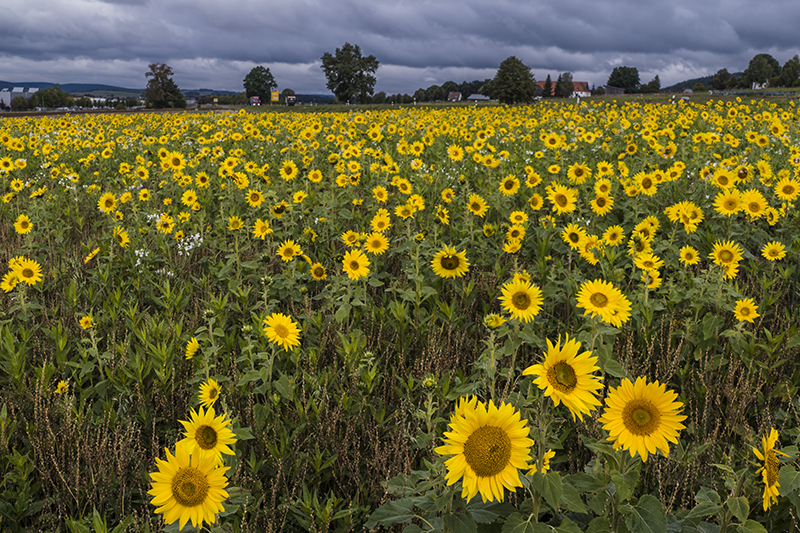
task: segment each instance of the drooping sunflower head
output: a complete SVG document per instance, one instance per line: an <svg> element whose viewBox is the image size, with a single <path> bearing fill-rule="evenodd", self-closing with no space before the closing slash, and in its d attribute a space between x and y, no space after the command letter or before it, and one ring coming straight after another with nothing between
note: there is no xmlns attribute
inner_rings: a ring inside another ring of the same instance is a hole
<svg viewBox="0 0 800 533"><path fill-rule="evenodd" d="M216 402L220 395L220 387L217 381L213 379L209 379L200 385L198 396L200 403L203 407L210 408Z"/></svg>
<svg viewBox="0 0 800 533"><path fill-rule="evenodd" d="M777 503L779 493L778 489L780 485L778 481L779 476L780 462L778 454L786 456L786 454L774 448L776 444L779 436L777 431L772 427L770 431L767 435L762 437L762 445L761 449L753 448L753 453L765 464L756 471L762 474L762 480L764 484L763 501L763 508L765 511L769 509L772 503Z"/></svg>

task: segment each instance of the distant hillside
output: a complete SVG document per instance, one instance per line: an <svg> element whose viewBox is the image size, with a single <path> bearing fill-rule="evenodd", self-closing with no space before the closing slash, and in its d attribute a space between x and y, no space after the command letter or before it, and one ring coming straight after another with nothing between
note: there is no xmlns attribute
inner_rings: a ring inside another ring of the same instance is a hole
<svg viewBox="0 0 800 533"><path fill-rule="evenodd" d="M697 83L701 83L709 89L712 89L712 82L714 78L714 75L687 80L665 88L662 88L662 91L675 92L681 92L685 89L692 89ZM732 73L732 76L739 77L743 76L743 72L736 73Z"/></svg>
<svg viewBox="0 0 800 533"><path fill-rule="evenodd" d="M74 83L68 83L64 84L60 84L61 89L68 93L81 95L88 94L94 96L104 96L108 95L119 96L141 95L144 91L144 88L127 88L102 84ZM11 89L16 87L45 89L57 84L50 82L9 82L0 80L0 90L4 88ZM202 88L200 89L194 89L182 90L183 94L188 97L194 97L214 95L231 95L238 94L234 91L230 91Z"/></svg>

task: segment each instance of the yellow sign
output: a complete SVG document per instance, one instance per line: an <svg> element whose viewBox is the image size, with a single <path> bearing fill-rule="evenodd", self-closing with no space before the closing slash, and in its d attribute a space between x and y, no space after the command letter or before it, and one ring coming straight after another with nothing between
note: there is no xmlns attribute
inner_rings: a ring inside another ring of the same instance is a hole
<svg viewBox="0 0 800 533"><path fill-rule="evenodd" d="M279 100L279 93L277 89L273 89L271 92L271 101L278 102Z"/></svg>

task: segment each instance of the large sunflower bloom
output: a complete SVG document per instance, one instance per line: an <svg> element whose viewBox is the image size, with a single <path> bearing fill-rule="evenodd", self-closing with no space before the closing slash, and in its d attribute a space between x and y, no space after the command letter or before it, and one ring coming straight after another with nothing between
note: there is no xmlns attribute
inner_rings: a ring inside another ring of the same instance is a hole
<svg viewBox="0 0 800 533"><path fill-rule="evenodd" d="M780 486L778 482L780 462L776 454L787 455L774 449L778 439L778 432L773 428L770 429L769 435L762 437L762 450L752 448L755 455L765 464L755 473L762 473L762 479L765 485L763 495L763 507L764 511L768 510L773 502L777 504Z"/></svg>
<svg viewBox="0 0 800 533"><path fill-rule="evenodd" d="M343 259L343 270L351 280L357 280L368 275L370 262L367 256L357 249L353 249L346 252Z"/></svg>
<svg viewBox="0 0 800 533"><path fill-rule="evenodd" d="M497 408L491 400L488 405L473 400L460 403L450 421L450 432L445 432L444 444L434 450L440 455L454 455L444 462L448 471L446 475L447 484L451 485L462 479L462 498L468 501L480 493L484 502L497 500L504 501L504 489L514 490L521 485L518 468L527 468L530 458L530 448L534 443L528 437L529 429L517 410L509 404L502 403Z"/></svg>
<svg viewBox="0 0 800 533"><path fill-rule="evenodd" d="M559 184L556 184L551 190L548 195L548 198L552 204L552 210L559 214L569 213L575 210L578 193L576 189L569 188Z"/></svg>
<svg viewBox="0 0 800 533"><path fill-rule="evenodd" d="M548 350L543 363L530 366L524 370L523 375L532 375L536 376L534 383L544 390L544 395L550 397L557 407L562 401L572 414L574 420L589 414L601 404L595 395L603 386L593 372L599 369L596 365L598 358L592 355L592 351L586 351L579 354L581 343L567 336L563 346L560 337L555 345L547 338Z"/></svg>
<svg viewBox="0 0 800 533"><path fill-rule="evenodd" d="M167 460L156 459L158 471L150 474L152 488L148 492L152 497L151 503L157 507L155 513L164 513L164 520L168 524L178 521L181 530L190 519L194 527L200 527L205 520L210 524L215 523L216 513L225 511L222 503L228 496L226 491L227 481L225 474L229 467L219 466L213 457L202 458L192 455L190 449L184 445L177 445L175 456L167 449Z"/></svg>
<svg viewBox="0 0 800 533"><path fill-rule="evenodd" d="M221 463L222 454L235 455L228 445L235 443L237 439L230 427L232 421L226 418L225 414L216 415L212 406L204 411L202 407L197 411L191 408L189 421L180 421L186 430L185 437L179 444L186 444L189 448L192 455L201 458L215 458Z"/></svg>
<svg viewBox="0 0 800 533"><path fill-rule="evenodd" d="M18 280L18 281L26 283L28 285L34 285L43 279L41 271L41 266L34 260L23 258L21 260L16 262L12 268L12 269Z"/></svg>
<svg viewBox="0 0 800 533"><path fill-rule="evenodd" d="M431 265L435 274L442 278L450 278L461 277L468 272L469 262L464 251L459 252L453 247L445 245L443 249L436 253L431 261Z"/></svg>
<svg viewBox="0 0 800 533"><path fill-rule="evenodd" d="M583 283L577 295L577 306L586 310L583 315L600 316L601 320L618 328L623 322L627 322L630 316L631 304L625 296L609 282L596 280Z"/></svg>
<svg viewBox="0 0 800 533"><path fill-rule="evenodd" d="M204 407L209 408L217 401L220 395L220 388L218 382L213 379L208 379L207 381L200 385L198 395L200 404Z"/></svg>
<svg viewBox="0 0 800 533"><path fill-rule="evenodd" d="M298 324L293 321L290 317L281 313L274 313L262 321L265 323L264 331L271 342L283 346L285 350L293 351L294 347L300 345L300 334L301 330Z"/></svg>
<svg viewBox="0 0 800 533"><path fill-rule="evenodd" d="M525 322L530 322L540 312L543 299L539 287L523 280L513 280L503 285L502 290L502 294L499 298L502 306L512 317Z"/></svg>
<svg viewBox="0 0 800 533"><path fill-rule="evenodd" d="M655 453L660 450L665 456L669 454L669 442L677 443L679 430L686 428L680 423L686 419L685 415L680 414L683 404L677 401L677 393L666 390L665 386L656 381L648 384L645 377L639 377L634 384L628 379L623 379L619 387L612 389L606 399L606 407L603 414L599 419L605 430L609 432L608 440L614 442L615 448L622 448L630 452L632 458L637 452L644 463L650 453Z"/></svg>

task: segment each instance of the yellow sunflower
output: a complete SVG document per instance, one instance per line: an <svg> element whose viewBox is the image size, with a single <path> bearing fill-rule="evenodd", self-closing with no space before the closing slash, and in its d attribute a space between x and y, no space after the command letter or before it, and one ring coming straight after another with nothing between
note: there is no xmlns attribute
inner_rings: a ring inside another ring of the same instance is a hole
<svg viewBox="0 0 800 533"><path fill-rule="evenodd" d="M585 351L579 354L581 343L567 336L562 347L560 337L555 345L547 338L548 350L544 361L540 364L530 366L524 370L523 375L532 375L537 376L534 382L541 389L545 391L544 395L550 397L557 407L562 401L572 414L574 420L584 415L588 415L601 404L595 395L603 386L598 377L591 373L599 369L596 365L598 358L592 355L592 351Z"/></svg>
<svg viewBox="0 0 800 533"><path fill-rule="evenodd" d="M782 259L786 256L785 246L781 243L777 241L773 241L766 244L762 247L761 253L764 258L770 261L774 261Z"/></svg>
<svg viewBox="0 0 800 533"><path fill-rule="evenodd" d="M227 481L225 474L229 467L219 466L214 458L200 458L192 454L186 445L176 445L175 455L166 450L167 460L155 459L159 470L150 474L152 488L147 493L153 497L151 503L157 507L155 513L164 513L164 521L168 524L178 521L181 530L191 520L193 526L200 527L204 522L215 523L217 512L224 512L223 502L228 496L226 491Z"/></svg>
<svg viewBox="0 0 800 533"><path fill-rule="evenodd" d="M343 259L343 270L351 280L357 280L368 275L370 262L367 256L357 249L353 249L346 252Z"/></svg>
<svg viewBox="0 0 800 533"><path fill-rule="evenodd" d="M318 262L311 265L310 271L312 279L318 281L326 279L327 275L325 267L320 263Z"/></svg>
<svg viewBox="0 0 800 533"><path fill-rule="evenodd" d="M14 224L15 231L19 234L26 234L31 232L33 228L33 225L29 217L21 213L17 218Z"/></svg>
<svg viewBox="0 0 800 533"><path fill-rule="evenodd" d="M511 196L515 194L519 191L520 185L520 181L514 175L509 175L502 180L499 187L500 192L505 196Z"/></svg>
<svg viewBox="0 0 800 533"><path fill-rule="evenodd" d="M266 235L273 233L273 230L270 228L269 223L260 219L257 219L252 228L254 237L263 240L265 239Z"/></svg>
<svg viewBox="0 0 800 533"><path fill-rule="evenodd" d="M600 316L601 320L618 328L623 322L627 322L630 316L631 303L624 295L609 282L598 280L582 283L577 296L577 307L585 309L584 315Z"/></svg>
<svg viewBox="0 0 800 533"><path fill-rule="evenodd" d="M273 313L263 321L265 325L263 329L269 340L275 344L282 346L286 350L293 351L294 347L300 345L300 334L301 330L298 324L292 320L290 316L284 315L280 313Z"/></svg>
<svg viewBox="0 0 800 533"><path fill-rule="evenodd" d="M382 232L374 232L368 235L364 243L364 247L366 251L374 255L380 255L386 252L389 246L389 240Z"/></svg>
<svg viewBox="0 0 800 533"><path fill-rule="evenodd" d="M667 391L665 386L657 381L648 384L645 377L638 377L634 384L627 378L622 380L620 386L612 389L606 399L606 406L603 415L598 419L609 434L608 440L614 442L615 448L621 448L630 452L632 458L637 452L644 463L650 453L661 451L666 457L669 453L669 442L677 443L679 430L686 428L682 423L687 417L681 414L683 404L677 401L677 392Z"/></svg>
<svg viewBox="0 0 800 533"><path fill-rule="evenodd" d="M787 177L782 179L775 185L774 190L777 197L783 201L792 202L800 193L800 182L790 177Z"/></svg>
<svg viewBox="0 0 800 533"><path fill-rule="evenodd" d="M761 315L757 311L758 307L752 298L750 298L737 300L734 312L735 317L741 322L748 321L746 322L754 323L755 319Z"/></svg>
<svg viewBox="0 0 800 533"><path fill-rule="evenodd" d="M229 446L237 441L235 434L230 428L231 420L226 418L225 414L216 415L213 407L209 407L205 412L202 407L197 411L191 408L189 421L179 420L186 431L182 440L178 442L178 445L184 444L188 446L191 454L201 459L214 458L220 463L222 462L222 454L235 455Z"/></svg>
<svg viewBox="0 0 800 533"><path fill-rule="evenodd" d="M613 209L614 201L612 197L604 195L597 195L594 199L590 201L590 206L593 212L599 216L603 216L608 213Z"/></svg>
<svg viewBox="0 0 800 533"><path fill-rule="evenodd" d="M185 359L192 359L197 352L200 348L198 340L193 336L187 343L185 350Z"/></svg>
<svg viewBox="0 0 800 533"><path fill-rule="evenodd" d="M12 268L19 282L23 282L32 286L42 280L41 266L34 260L23 258L15 262Z"/></svg>
<svg viewBox="0 0 800 533"><path fill-rule="evenodd" d="M469 262L464 251L459 252L453 247L445 245L443 249L436 253L431 261L431 265L435 274L442 278L449 278L462 277L467 273L469 266Z"/></svg>
<svg viewBox="0 0 800 533"><path fill-rule="evenodd" d="M576 209L577 194L577 190L558 184L551 188L548 197L552 205L552 210L559 214L564 214L572 212Z"/></svg>
<svg viewBox="0 0 800 533"><path fill-rule="evenodd" d="M764 485L763 500L763 508L765 512L770 508L772 503L778 503L778 498L780 485L778 482L780 462L776 454L788 455L774 448L779 436L775 429L771 428L769 434L762 437L762 446L761 450L753 447L753 451L759 460L763 461L764 465L758 469L756 473L761 473Z"/></svg>
<svg viewBox="0 0 800 533"><path fill-rule="evenodd" d="M220 387L217 381L213 379L209 379L200 385L198 393L198 399L202 407L210 408L217 401L220 395Z"/></svg>
<svg viewBox="0 0 800 533"><path fill-rule="evenodd" d="M503 308L514 318L526 322L532 321L535 316L539 314L543 300L541 290L535 285L523 280L513 280L504 284L502 288L502 294L499 299Z"/></svg>
<svg viewBox="0 0 800 533"><path fill-rule="evenodd" d="M714 202L715 210L720 214L727 216L732 216L739 212L742 208L741 199L741 193L736 189L731 189L729 190L724 190L717 194Z"/></svg>
<svg viewBox="0 0 800 533"><path fill-rule="evenodd" d="M579 248L582 241L586 236L586 230L580 226L574 223L570 223L563 229L561 236L563 241L570 246L571 249L576 250Z"/></svg>
<svg viewBox="0 0 800 533"><path fill-rule="evenodd" d="M107 192L102 195L98 201L98 208L104 213L110 213L116 209L117 203L117 199L113 193Z"/></svg>
<svg viewBox="0 0 800 533"><path fill-rule="evenodd" d="M618 225L607 228L603 235L603 241L605 245L612 246L617 246L624 240L625 236L624 229Z"/></svg>
<svg viewBox="0 0 800 533"><path fill-rule="evenodd" d="M699 254L697 250L692 246L686 245L680 249L680 261L686 266L694 265L699 263Z"/></svg>
<svg viewBox="0 0 800 533"><path fill-rule="evenodd" d="M454 456L444 461L447 468L446 479L448 486L462 480L462 498L469 501L480 492L483 501L504 501L504 489L513 490L521 486L518 469L527 468L530 458L530 448L534 443L528 436L527 420L520 417L520 413L509 404L501 403L498 408L491 400L488 405L473 401L460 402L449 424L451 431L444 434L444 444L434 449L438 454Z"/></svg>
<svg viewBox="0 0 800 533"><path fill-rule="evenodd" d="M93 327L93 321L91 316L87 315L82 317L79 322L81 328L85 330L89 329Z"/></svg>
<svg viewBox="0 0 800 533"><path fill-rule="evenodd" d="M482 217L484 216L488 209L486 202L480 195L474 194L470 194L467 206L470 212L477 216Z"/></svg>
<svg viewBox="0 0 800 533"><path fill-rule="evenodd" d="M743 250L738 244L731 241L718 241L714 244L712 252L709 257L716 264L723 267L727 267L730 265L736 265L741 259L743 254Z"/></svg>
<svg viewBox="0 0 800 533"><path fill-rule="evenodd" d="M285 241L278 247L277 254L284 262L289 262L302 253L300 246L290 239Z"/></svg>

